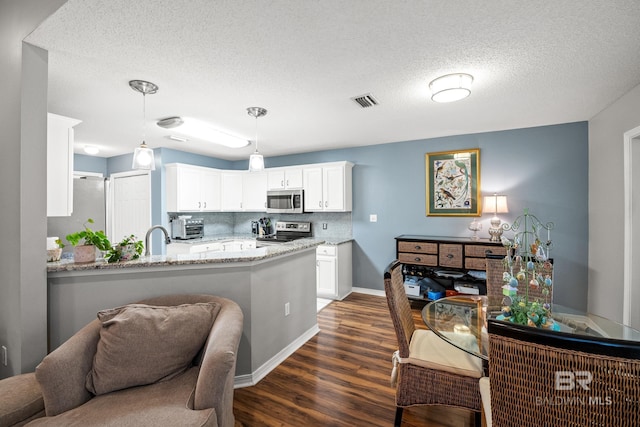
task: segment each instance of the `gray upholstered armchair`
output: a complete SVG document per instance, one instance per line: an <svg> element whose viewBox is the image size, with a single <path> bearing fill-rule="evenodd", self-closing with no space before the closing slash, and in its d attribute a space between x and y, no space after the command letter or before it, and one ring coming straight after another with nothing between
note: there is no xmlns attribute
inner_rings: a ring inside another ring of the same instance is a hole
<svg viewBox="0 0 640 427"><path fill-rule="evenodd" d="M32 426L70 425L203 426L233 427L233 388L238 346L243 326L243 314L238 305L228 299L207 295L172 295L145 300L138 303L100 313L99 318L90 323L46 357L36 369L36 377L43 396L45 415L30 422ZM151 350L158 347L158 342L163 350L157 354ZM162 341L153 342L153 336L159 336Z"/></svg>

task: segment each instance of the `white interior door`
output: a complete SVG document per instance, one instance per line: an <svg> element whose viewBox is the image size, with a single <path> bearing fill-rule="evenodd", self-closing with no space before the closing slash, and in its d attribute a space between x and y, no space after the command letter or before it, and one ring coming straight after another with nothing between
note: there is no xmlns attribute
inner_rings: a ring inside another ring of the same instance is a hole
<svg viewBox="0 0 640 427"><path fill-rule="evenodd" d="M137 171L111 175L112 212L111 219L112 228L109 237L112 243L117 243L125 237L134 234L139 240L144 238L147 231L151 226L151 195L150 174L147 172Z"/></svg>
<svg viewBox="0 0 640 427"><path fill-rule="evenodd" d="M624 262L624 282L623 323L636 329L640 330L640 290L640 127L625 133L624 138L625 201Z"/></svg>

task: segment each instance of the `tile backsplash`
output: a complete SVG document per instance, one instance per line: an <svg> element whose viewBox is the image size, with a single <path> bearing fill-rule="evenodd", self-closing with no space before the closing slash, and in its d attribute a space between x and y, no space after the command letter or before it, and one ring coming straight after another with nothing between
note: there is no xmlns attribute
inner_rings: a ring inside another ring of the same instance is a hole
<svg viewBox="0 0 640 427"><path fill-rule="evenodd" d="M326 213L322 212L299 214L274 214L270 215L265 213L249 212L193 212L195 213L188 213L194 217L200 217L204 219L204 228L205 236L222 235L236 235L251 234L251 221L256 220L262 217L267 217L271 218L272 223L282 220L291 221L304 221L312 223L312 233L314 237L322 238L327 237L352 237L352 212L334 212ZM322 227L326 223L326 230ZM186 213L181 213L178 215L183 215Z"/></svg>

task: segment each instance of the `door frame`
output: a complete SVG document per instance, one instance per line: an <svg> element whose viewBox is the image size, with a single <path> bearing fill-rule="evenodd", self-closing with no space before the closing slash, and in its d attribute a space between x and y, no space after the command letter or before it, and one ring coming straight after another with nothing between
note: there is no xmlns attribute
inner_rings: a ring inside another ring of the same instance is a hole
<svg viewBox="0 0 640 427"><path fill-rule="evenodd" d="M624 246L623 285L624 289L623 294L623 323L630 326L631 317L633 290L633 278L636 277L640 278L640 267L634 267L633 262L633 214L632 210L633 190L633 175L634 171L632 157L634 146L634 139L640 138L640 125L624 133L623 141L624 141L623 151L624 167ZM640 145L634 149L640 150ZM635 171L635 173L640 173L640 171Z"/></svg>

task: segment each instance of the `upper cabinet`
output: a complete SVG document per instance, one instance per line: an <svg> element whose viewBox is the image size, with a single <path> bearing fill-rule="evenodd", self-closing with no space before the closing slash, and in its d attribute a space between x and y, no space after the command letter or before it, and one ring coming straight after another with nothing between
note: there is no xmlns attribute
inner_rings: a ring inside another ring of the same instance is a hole
<svg viewBox="0 0 640 427"><path fill-rule="evenodd" d="M243 202L243 172L237 171L225 171L222 173L221 190L221 201L222 199L221 207L223 211L239 212L243 210L242 202Z"/></svg>
<svg viewBox="0 0 640 427"><path fill-rule="evenodd" d="M303 188L303 169L296 167L288 167L286 168L279 168L271 170L268 170L268 190L295 189Z"/></svg>
<svg viewBox="0 0 640 427"><path fill-rule="evenodd" d="M170 212L176 212L219 211L221 208L221 198L220 194L221 184L221 175L219 171L214 169L189 165L177 164L168 164L166 167L166 209Z"/></svg>
<svg viewBox="0 0 640 427"><path fill-rule="evenodd" d="M244 211L261 212L266 212L266 198L268 174L265 172L248 172L242 174L242 207Z"/></svg>
<svg viewBox="0 0 640 427"><path fill-rule="evenodd" d="M73 157L74 131L73 127L82 121L58 115L48 112L47 125L47 216L71 216L73 209L73 174L74 166Z"/></svg>
<svg viewBox="0 0 640 427"><path fill-rule="evenodd" d="M349 162L339 162L326 164L312 165L305 167L303 171L304 189L304 208L305 212L315 212L319 211L330 212L343 212L352 210L352 172L353 164Z"/></svg>

